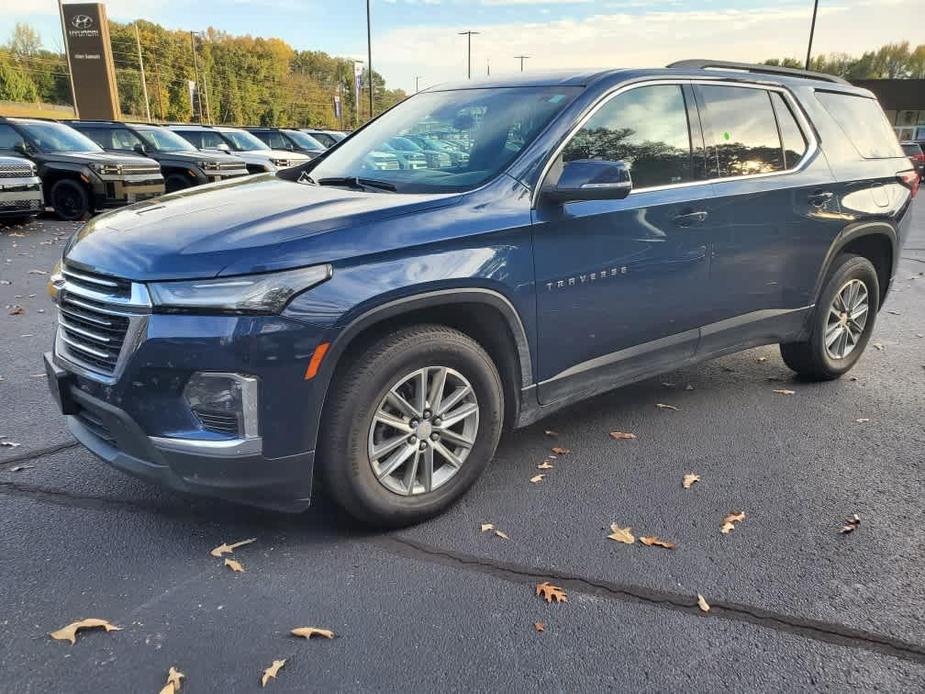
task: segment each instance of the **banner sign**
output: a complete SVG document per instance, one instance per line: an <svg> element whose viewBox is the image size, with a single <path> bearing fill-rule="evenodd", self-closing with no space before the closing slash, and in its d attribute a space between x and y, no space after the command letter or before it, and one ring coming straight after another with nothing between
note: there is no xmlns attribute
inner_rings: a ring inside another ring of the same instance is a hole
<svg viewBox="0 0 925 694"><path fill-rule="evenodd" d="M61 14L66 44L65 48L74 90L75 106L81 119L120 119L120 111L107 17L104 3L74 3L61 5Z"/></svg>
<svg viewBox="0 0 925 694"><path fill-rule="evenodd" d="M363 64L362 62L354 62L354 78L355 100L355 109L357 117L359 117L360 107L359 109L360 99L360 93L362 84Z"/></svg>

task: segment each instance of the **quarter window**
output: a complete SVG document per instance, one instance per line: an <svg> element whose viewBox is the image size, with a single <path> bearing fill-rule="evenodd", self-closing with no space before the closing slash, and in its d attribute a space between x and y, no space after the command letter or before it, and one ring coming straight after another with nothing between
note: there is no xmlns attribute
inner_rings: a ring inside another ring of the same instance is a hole
<svg viewBox="0 0 925 694"><path fill-rule="evenodd" d="M817 92L817 98L842 129L862 157L867 158L890 158L903 156L896 137L879 104L875 99L845 93Z"/></svg>
<svg viewBox="0 0 925 694"><path fill-rule="evenodd" d="M771 98L780 131L781 138L783 143L785 168L790 169L794 168L806 152L807 142L789 106L779 92L771 92Z"/></svg>
<svg viewBox="0 0 925 694"><path fill-rule="evenodd" d="M585 159L623 161L630 167L634 189L682 183L692 181L691 152L691 140L684 97L680 85L657 85L632 89L616 96L599 109L575 135L562 152L563 162Z"/></svg>
<svg viewBox="0 0 925 694"><path fill-rule="evenodd" d="M784 154L769 93L762 89L728 86L711 85L700 87L707 115L707 125L716 154L719 178L777 172L785 169Z"/></svg>

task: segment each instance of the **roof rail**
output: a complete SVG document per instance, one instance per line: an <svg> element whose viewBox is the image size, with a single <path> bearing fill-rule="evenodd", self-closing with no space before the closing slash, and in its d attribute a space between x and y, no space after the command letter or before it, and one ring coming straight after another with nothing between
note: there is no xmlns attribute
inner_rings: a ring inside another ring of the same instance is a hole
<svg viewBox="0 0 925 694"><path fill-rule="evenodd" d="M807 79L813 79L835 83L849 85L850 83L842 78L837 76L801 69L770 65L743 63L719 60L697 59L689 59L673 62L666 68L692 69L703 69L714 68L744 71L754 73L795 77Z"/></svg>

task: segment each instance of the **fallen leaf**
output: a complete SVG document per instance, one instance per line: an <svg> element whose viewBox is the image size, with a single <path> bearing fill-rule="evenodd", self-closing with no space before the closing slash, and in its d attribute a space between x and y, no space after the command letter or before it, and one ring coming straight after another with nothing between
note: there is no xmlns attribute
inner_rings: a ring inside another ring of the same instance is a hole
<svg viewBox="0 0 925 694"><path fill-rule="evenodd" d="M278 672L285 665L286 659L274 660L271 666L264 670L261 680L261 686L265 688L269 680L277 678Z"/></svg>
<svg viewBox="0 0 925 694"><path fill-rule="evenodd" d="M731 523L724 523L721 528L721 532L724 534L728 534L734 530L735 526Z"/></svg>
<svg viewBox="0 0 925 694"><path fill-rule="evenodd" d="M690 489L694 483L700 481L700 475L693 473L689 473L684 475L682 482L682 486L686 489Z"/></svg>
<svg viewBox="0 0 925 694"><path fill-rule="evenodd" d="M759 356L756 360L757 363L761 363L766 362L768 358L764 356L760 357Z"/></svg>
<svg viewBox="0 0 925 694"><path fill-rule="evenodd" d="M67 640L73 645L76 641L76 634L80 629L103 628L107 632L121 630L104 619L89 618L75 622L49 634L53 639L60 640Z"/></svg>
<svg viewBox="0 0 925 694"><path fill-rule="evenodd" d="M257 538L251 538L249 539L230 544L223 543L210 551L210 554L215 557L220 557L225 554L229 554L239 547L255 542Z"/></svg>
<svg viewBox="0 0 925 694"><path fill-rule="evenodd" d="M484 523L480 525L480 532L484 533L485 532L494 530L495 528L494 524L490 523Z"/></svg>
<svg viewBox="0 0 925 694"><path fill-rule="evenodd" d="M856 419L857 424L858 423L866 423L870 422L870 419L868 418L860 418Z"/></svg>
<svg viewBox="0 0 925 694"><path fill-rule="evenodd" d="M668 404L660 403L656 403L656 407L660 409L671 410L677 411L679 408L675 406Z"/></svg>
<svg viewBox="0 0 925 694"><path fill-rule="evenodd" d="M668 388L672 388L676 385L673 383L667 382L663 382L660 384L664 387Z"/></svg>
<svg viewBox="0 0 925 694"><path fill-rule="evenodd" d="M775 389L773 392L777 394L785 395L786 396L790 396L795 394L795 390L783 389Z"/></svg>
<svg viewBox="0 0 925 694"><path fill-rule="evenodd" d="M893 310L888 310L888 313L892 315L896 315L897 316L902 315L899 311Z"/></svg>
<svg viewBox="0 0 925 694"><path fill-rule="evenodd" d="M498 537L499 537L506 540L510 540L509 536L504 532L500 530L495 530L494 534Z"/></svg>
<svg viewBox="0 0 925 694"><path fill-rule="evenodd" d="M857 514L853 514L850 518L846 519L844 526L841 528L840 533L844 534L851 533L859 527L861 521Z"/></svg>
<svg viewBox="0 0 925 694"><path fill-rule="evenodd" d="M641 543L647 546L655 546L670 549L676 549L676 544L669 541L663 540L655 536L643 536L639 538Z"/></svg>
<svg viewBox="0 0 925 694"><path fill-rule="evenodd" d="M0 285L6 286L11 285L12 285L12 281L8 280L0 280Z"/></svg>
<svg viewBox="0 0 925 694"><path fill-rule="evenodd" d="M685 391L694 391L695 389L695 387L691 384L687 384L685 387Z"/></svg>
<svg viewBox="0 0 925 694"><path fill-rule="evenodd" d="M570 453L570 450L566 448L558 447L552 447L551 452L557 455L564 455Z"/></svg>
<svg viewBox="0 0 925 694"><path fill-rule="evenodd" d="M698 594L698 600L697 600L699 608L704 612L710 612L710 606L705 599L702 594Z"/></svg>
<svg viewBox="0 0 925 694"><path fill-rule="evenodd" d="M245 570L241 563L235 560L229 558L225 558L224 563L225 566L230 568L234 572L245 572Z"/></svg>
<svg viewBox="0 0 925 694"><path fill-rule="evenodd" d="M545 430L545 435L551 437L558 437L559 433L553 430Z"/></svg>
<svg viewBox="0 0 925 694"><path fill-rule="evenodd" d="M175 694L181 690L181 680L186 677L183 673L178 671L175 667L171 666L169 670L165 686L161 689L159 694Z"/></svg>
<svg viewBox="0 0 925 694"><path fill-rule="evenodd" d="M731 512L724 517L722 523L721 532L724 534L730 534L735 528L735 524L745 519L747 515L743 512Z"/></svg>
<svg viewBox="0 0 925 694"><path fill-rule="evenodd" d="M49 274L46 271L37 269L30 269L27 274L34 275L45 275Z"/></svg>
<svg viewBox="0 0 925 694"><path fill-rule="evenodd" d="M609 433L610 437L616 440L633 440L637 438L635 434L627 432L617 431L613 431Z"/></svg>
<svg viewBox="0 0 925 694"><path fill-rule="evenodd" d="M537 466L537 469L545 470L548 469L553 469L554 465L550 462L548 461L544 461L543 463Z"/></svg>
<svg viewBox="0 0 925 694"><path fill-rule="evenodd" d="M611 533L607 538L618 542L628 544L633 544L636 538L631 532L631 527L623 528L614 523L610 527Z"/></svg>
<svg viewBox="0 0 925 694"><path fill-rule="evenodd" d="M25 310L22 306L16 305L10 306L9 315L12 316L21 315L25 314Z"/></svg>
<svg viewBox="0 0 925 694"><path fill-rule="evenodd" d="M558 603L567 602L567 595L565 590L546 581L535 585L535 595L540 596L545 599L548 604L554 601Z"/></svg>
<svg viewBox="0 0 925 694"><path fill-rule="evenodd" d="M0 440L0 447L8 447L13 448L18 447L22 444L7 440Z"/></svg>
<svg viewBox="0 0 925 694"><path fill-rule="evenodd" d="M879 351L884 351L885 347L882 343L876 342L878 343L873 343L873 347Z"/></svg>
<svg viewBox="0 0 925 694"><path fill-rule="evenodd" d="M295 636L302 637L306 639L310 639L315 636L331 639L335 639L335 633L331 630L322 628L308 627L299 627L291 630L291 634Z"/></svg>
<svg viewBox="0 0 925 694"><path fill-rule="evenodd" d="M534 626L536 632L540 633L544 632L545 628L545 624L542 622L535 622L533 626Z"/></svg>
<svg viewBox="0 0 925 694"><path fill-rule="evenodd" d="M529 480L531 483L536 484L542 482L545 478L546 475L541 473L536 475Z"/></svg>
<svg viewBox="0 0 925 694"><path fill-rule="evenodd" d="M34 468L34 466L32 465L18 465L11 468L10 467L10 472L21 472L21 471Z"/></svg>

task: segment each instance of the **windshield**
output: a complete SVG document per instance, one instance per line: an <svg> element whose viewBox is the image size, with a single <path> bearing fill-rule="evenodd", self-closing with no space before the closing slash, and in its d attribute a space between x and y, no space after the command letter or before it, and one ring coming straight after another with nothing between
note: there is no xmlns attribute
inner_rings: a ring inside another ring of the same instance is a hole
<svg viewBox="0 0 925 694"><path fill-rule="evenodd" d="M303 149L311 151L322 151L326 148L317 139L306 133L294 130L286 130L285 133Z"/></svg>
<svg viewBox="0 0 925 694"><path fill-rule="evenodd" d="M326 179L368 178L390 183L400 193L424 193L459 192L475 188L503 171L569 101L579 92L579 87L518 87L487 89L467 89L439 92L422 92L404 101L341 144L309 170L312 180L321 183ZM397 164L372 155L378 151L421 150L405 137L418 135L449 143L469 156L454 159L444 156L410 158L405 154Z"/></svg>
<svg viewBox="0 0 925 694"><path fill-rule="evenodd" d="M234 151L241 151L268 150L271 148L249 132L242 130L223 130L219 133L229 144Z"/></svg>
<svg viewBox="0 0 925 694"><path fill-rule="evenodd" d="M197 151L195 147L186 140L175 133L166 129L144 128L139 128L136 132L147 145L156 151L168 152L183 151Z"/></svg>
<svg viewBox="0 0 925 694"><path fill-rule="evenodd" d="M40 150L51 152L99 152L103 150L88 137L69 127L58 123L45 122L41 123L20 123L20 125Z"/></svg>

